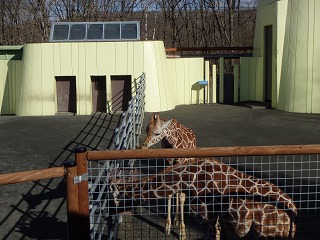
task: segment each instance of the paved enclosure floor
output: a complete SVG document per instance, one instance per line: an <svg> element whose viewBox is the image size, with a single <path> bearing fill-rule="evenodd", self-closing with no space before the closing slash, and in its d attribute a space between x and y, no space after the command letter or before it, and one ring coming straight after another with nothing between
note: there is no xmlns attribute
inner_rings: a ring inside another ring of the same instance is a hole
<svg viewBox="0 0 320 240"><path fill-rule="evenodd" d="M116 115L110 116L105 114L97 113L91 116L62 116L30 117L0 116L0 173L5 173L38 169L59 166L66 160L73 158L72 149L77 146L87 146L89 150L104 150L108 148L115 128L120 118ZM312 114L288 113L279 110L215 104L206 105L178 106L173 110L160 113L160 117L168 119L175 117L181 123L195 131L198 147L221 146L311 144L320 144L320 114ZM4 186L0 186L0 239L66 239L67 228L66 223L65 185L62 179L35 182ZM143 130L146 126L152 113L145 113ZM144 130L141 137L141 143L145 136Z"/></svg>

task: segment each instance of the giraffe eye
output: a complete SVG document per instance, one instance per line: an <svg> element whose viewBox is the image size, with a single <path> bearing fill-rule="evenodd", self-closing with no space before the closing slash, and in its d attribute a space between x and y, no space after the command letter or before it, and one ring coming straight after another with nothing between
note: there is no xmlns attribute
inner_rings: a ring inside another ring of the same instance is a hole
<svg viewBox="0 0 320 240"><path fill-rule="evenodd" d="M154 131L154 135L158 136L159 135L162 133L159 131Z"/></svg>

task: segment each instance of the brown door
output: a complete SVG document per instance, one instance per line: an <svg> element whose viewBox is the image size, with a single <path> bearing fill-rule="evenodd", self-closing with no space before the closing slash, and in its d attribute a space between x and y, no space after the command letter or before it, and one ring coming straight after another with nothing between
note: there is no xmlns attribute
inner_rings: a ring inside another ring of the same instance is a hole
<svg viewBox="0 0 320 240"><path fill-rule="evenodd" d="M132 96L131 91L131 75L121 75L117 76L111 76L111 81L112 101L111 99L112 105L112 111L126 111L128 107L128 103L131 99Z"/></svg>
<svg viewBox="0 0 320 240"><path fill-rule="evenodd" d="M93 76L91 77L92 85L92 104L93 112L106 112L106 77L104 76Z"/></svg>
<svg viewBox="0 0 320 240"><path fill-rule="evenodd" d="M57 104L58 112L69 112L76 113L76 77L72 76L63 76L59 77L56 77L56 81L57 99Z"/></svg>
<svg viewBox="0 0 320 240"><path fill-rule="evenodd" d="M272 97L272 26L266 26L265 29L265 102L270 103L271 103Z"/></svg>

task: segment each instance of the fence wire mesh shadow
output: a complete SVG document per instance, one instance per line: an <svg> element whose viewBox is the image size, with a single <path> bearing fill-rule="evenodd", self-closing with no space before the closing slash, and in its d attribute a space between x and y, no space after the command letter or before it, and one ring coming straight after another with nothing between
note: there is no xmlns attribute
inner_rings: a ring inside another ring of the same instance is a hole
<svg viewBox="0 0 320 240"><path fill-rule="evenodd" d="M60 179L52 179L48 180L35 181L31 187L23 193L21 199L11 205L10 210L5 216L1 216L0 227L6 224L14 214L20 217L10 228L1 230L1 239L12 239L15 232L19 232L19 239L31 238L34 239L67 239L66 211L65 206L66 201L65 196L65 181ZM125 120L126 122L125 113L120 113L114 110L111 114L99 112L94 113L90 116L89 120L73 139L64 146L63 149L49 165L48 168L53 167L62 166L66 160L74 159L74 149L79 146L83 146L92 151L99 150L113 149L117 143L113 141L119 137L119 126L123 126ZM129 103L143 102L144 108L144 99L140 100L133 99ZM138 116L143 118L143 107ZM134 81L140 81L142 77L140 77ZM133 94L137 95L137 93L133 91ZM8 186L2 186L3 189Z"/></svg>
<svg viewBox="0 0 320 240"><path fill-rule="evenodd" d="M60 219L61 215L65 216L65 185L64 180L58 179L35 181L29 190L24 192L21 199L11 205L11 209L6 216L1 216L0 226L10 219L13 214L20 215L19 221L14 224L11 229L6 229L1 239L11 239L11 234L16 231L20 232L22 238L28 237L38 239L53 238L57 239L66 238L66 219ZM94 113L91 117L89 122L80 130L78 135L74 139L67 143L63 149L49 165L51 167L61 166L65 160L74 158L73 149L78 146L85 146L89 149L94 150L104 150L111 144L111 140L115 130L119 123L121 116L116 114L112 115L101 113ZM43 225L53 227L49 229L43 229Z"/></svg>
<svg viewBox="0 0 320 240"><path fill-rule="evenodd" d="M130 159L113 161L115 167L111 169L106 183L99 182L104 188L98 188L90 194L103 195L103 203L98 206L100 212L107 218L112 216L115 223L107 225L101 239L177 239L181 233L181 227L172 225L170 231L166 226L168 212L170 212L173 224L177 207L182 211L180 202L176 202L175 195L171 200L171 208L168 208L168 198L175 193L185 193L184 213L183 217L186 228L185 239L214 239L217 229L221 239L264 239L264 236L283 239L318 239L320 232L320 177L319 154L290 155L250 156L218 157L216 162L211 158L197 160L191 159L182 165L169 166L164 159L136 159L133 165L127 164ZM96 179L97 169L89 169L90 179ZM220 228L216 227L216 222L220 223ZM110 235L111 228L115 232ZM166 230L171 233L166 236ZM92 222L93 225L101 223Z"/></svg>

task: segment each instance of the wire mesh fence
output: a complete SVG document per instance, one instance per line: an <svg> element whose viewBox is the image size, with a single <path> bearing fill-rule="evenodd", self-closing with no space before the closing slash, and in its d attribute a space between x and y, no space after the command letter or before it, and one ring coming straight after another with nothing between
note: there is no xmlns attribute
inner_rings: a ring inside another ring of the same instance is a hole
<svg viewBox="0 0 320 240"><path fill-rule="evenodd" d="M320 232L320 171L319 154L312 153L300 154L266 154L250 156L246 154L217 157L183 158L184 163L171 166L167 163L166 158L142 158L139 152L144 150L136 150L138 156L133 165L126 164L132 159L117 160L117 167L109 170L107 184L100 181L100 186L92 194L103 195L99 208L103 218L109 219L102 235L101 239L190 239L220 239L249 239L269 238L292 239L318 239ZM96 169L89 169L89 174L94 180ZM164 149L160 151L165 153L173 149ZM99 159L104 159L102 154Z"/></svg>
<svg viewBox="0 0 320 240"><path fill-rule="evenodd" d="M108 182L110 170L119 167L117 162L113 161L98 161L94 162L90 162L88 167L90 170L89 178L90 184L89 184L90 218L91 239L101 239L104 233L107 222L105 209L107 209L107 203L105 195L108 191ZM134 79L134 84L133 97L129 102L127 111L122 113L120 123L118 128L116 128L115 133L109 148L110 150L119 149L135 149L139 141L144 114L145 80L145 73L144 73L136 79ZM135 161L130 160L128 165L132 166ZM115 215L114 220L118 219Z"/></svg>

